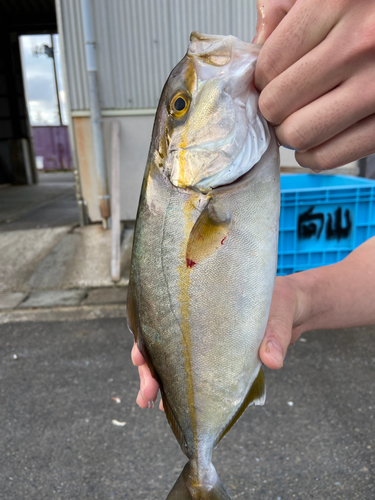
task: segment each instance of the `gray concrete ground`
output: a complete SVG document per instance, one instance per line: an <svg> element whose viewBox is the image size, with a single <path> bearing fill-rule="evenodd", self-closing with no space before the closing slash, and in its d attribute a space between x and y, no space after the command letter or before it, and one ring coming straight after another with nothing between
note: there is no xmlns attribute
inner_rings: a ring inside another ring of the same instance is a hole
<svg viewBox="0 0 375 500"><path fill-rule="evenodd" d="M17 292L8 292L0 293L0 324L24 322L27 321L50 321L51 317L55 318L57 317L62 320L67 319L71 316L75 319L90 319L104 317L108 316L113 317L125 317L126 311L127 291L127 287L113 286L114 287L93 288L89 289L81 288L66 290L59 290L35 291L29 294Z"/></svg>
<svg viewBox="0 0 375 500"><path fill-rule="evenodd" d="M113 287L110 268L111 258L111 232L103 230L100 224L94 224L83 228L78 226L78 212L75 198L73 174L65 172L57 173L40 174L40 184L32 186L11 186L0 190L0 310L23 307L27 304L33 304L37 297L49 306L59 307L61 300L53 301L53 296L57 298L59 291L64 290L65 297L76 294L78 289L88 291L94 288ZM132 238L132 231L128 229L125 233L122 246L121 279L117 286L127 286Z"/></svg>
<svg viewBox="0 0 375 500"><path fill-rule="evenodd" d="M0 324L1 348L1 390L0 497L7 500L94 499L163 500L186 462L163 415L158 409L140 411L135 403L138 386L137 372L129 360L132 340L123 318L107 318L88 321L55 321ZM371 500L375 498L374 468L375 435L374 430L375 327L335 331L310 332L291 348L282 371L266 371L268 397L265 407L250 407L214 453L214 464L232 499L274 500L309 499Z"/></svg>

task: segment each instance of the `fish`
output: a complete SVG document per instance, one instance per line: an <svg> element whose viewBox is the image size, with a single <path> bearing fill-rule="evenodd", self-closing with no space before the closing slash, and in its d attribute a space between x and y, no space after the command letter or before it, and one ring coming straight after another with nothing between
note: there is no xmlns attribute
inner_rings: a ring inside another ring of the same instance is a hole
<svg viewBox="0 0 375 500"><path fill-rule="evenodd" d="M250 404L261 405L265 402L265 382L258 351L267 323L276 272L280 192L279 153L274 133L258 109L259 95L254 85L254 70L260 47L231 36L208 35L192 32L186 55L172 71L163 89L156 114L135 226L128 297L128 323L136 342L160 388L166 416L177 440L188 461L166 500L209 499L230 499L212 464L212 452Z"/></svg>

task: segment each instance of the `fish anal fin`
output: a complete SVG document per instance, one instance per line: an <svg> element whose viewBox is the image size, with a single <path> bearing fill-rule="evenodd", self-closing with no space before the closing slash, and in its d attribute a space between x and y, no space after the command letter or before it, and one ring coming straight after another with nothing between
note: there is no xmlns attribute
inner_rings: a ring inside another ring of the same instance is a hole
<svg viewBox="0 0 375 500"><path fill-rule="evenodd" d="M187 267L192 267L196 264L198 264L206 259L220 249L225 243L229 233L230 221L228 220L223 221L218 219L216 215L211 202L210 202L201 213L194 225L191 231L187 244L186 259Z"/></svg>
<svg viewBox="0 0 375 500"><path fill-rule="evenodd" d="M214 446L216 446L221 440L230 430L242 415L248 406L252 404L257 405L263 405L265 401L266 395L265 382L264 375L262 367L261 367L258 374L253 383L251 387L238 410L219 435L215 442Z"/></svg>

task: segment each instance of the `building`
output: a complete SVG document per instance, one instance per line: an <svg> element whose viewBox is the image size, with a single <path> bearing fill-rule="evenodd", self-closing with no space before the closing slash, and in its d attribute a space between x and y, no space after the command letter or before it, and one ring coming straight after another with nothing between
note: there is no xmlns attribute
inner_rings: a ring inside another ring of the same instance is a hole
<svg viewBox="0 0 375 500"><path fill-rule="evenodd" d="M14 0L0 0L3 50L2 59L0 114L0 182L32 183L37 181L34 154L26 108L21 71L18 36L22 34L59 32L63 64L65 85L68 95L70 137L77 176L77 195L82 221L103 222L105 227L111 215L112 130L115 122L119 125L120 162L119 181L116 186L119 192L121 221L135 219L139 195L157 103L167 76L186 51L191 31L220 34L232 34L250 42L255 34L256 16L256 0L240 0L109 0L26 0L21 3ZM292 152L282 148L281 155L282 164L288 170L298 168ZM350 165L348 172L356 173L356 165Z"/></svg>

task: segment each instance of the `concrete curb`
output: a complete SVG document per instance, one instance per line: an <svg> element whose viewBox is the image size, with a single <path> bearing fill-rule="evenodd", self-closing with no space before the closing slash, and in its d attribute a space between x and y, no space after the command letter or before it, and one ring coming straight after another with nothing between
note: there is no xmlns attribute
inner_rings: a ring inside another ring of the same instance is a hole
<svg viewBox="0 0 375 500"><path fill-rule="evenodd" d="M40 309L28 309L4 310L0 312L0 324L27 322L45 322L68 321L73 321L90 320L106 318L126 318L126 304L109 304L107 305L82 306L66 307L60 307Z"/></svg>

